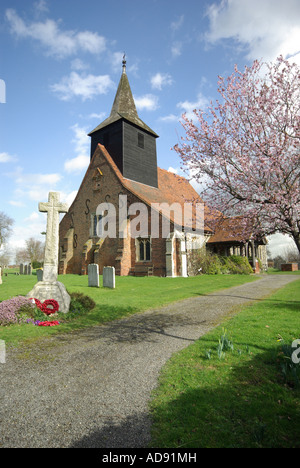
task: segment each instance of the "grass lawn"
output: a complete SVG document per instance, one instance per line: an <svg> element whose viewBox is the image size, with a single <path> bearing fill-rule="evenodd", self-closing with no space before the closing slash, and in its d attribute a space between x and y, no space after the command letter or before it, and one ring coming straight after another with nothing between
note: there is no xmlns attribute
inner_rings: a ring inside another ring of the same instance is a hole
<svg viewBox="0 0 300 468"><path fill-rule="evenodd" d="M31 324L13 325L5 327L0 327L0 339L16 344L19 340L30 339L55 333L65 332L95 325L153 308L159 307L172 302L191 297L242 284L246 282L255 281L258 277L243 275L207 275L185 278L133 277L116 277L116 286L115 290L104 288L88 288L88 277L76 275L63 275L58 277L58 280L64 283L69 293L79 292L89 296L96 302L96 307L87 313L71 319L55 327L38 327ZM36 282L36 276L16 276L8 269L8 276L3 276L3 283L0 287L0 301L19 295L26 295L32 288ZM102 277L100 277L100 286L102 283Z"/></svg>
<svg viewBox="0 0 300 468"><path fill-rule="evenodd" d="M288 346L296 339L300 339L300 279L283 288L267 299L246 307L240 312L184 350L174 355L164 368L161 374L158 388L154 391L151 406L153 425L151 446L163 448L208 448L253 448L257 447L270 448L300 448L300 364L293 364L293 370L298 378L286 370L292 361L284 357L281 351L283 342L276 341L281 337ZM222 354L217 350L220 338L226 334L228 349Z"/></svg>

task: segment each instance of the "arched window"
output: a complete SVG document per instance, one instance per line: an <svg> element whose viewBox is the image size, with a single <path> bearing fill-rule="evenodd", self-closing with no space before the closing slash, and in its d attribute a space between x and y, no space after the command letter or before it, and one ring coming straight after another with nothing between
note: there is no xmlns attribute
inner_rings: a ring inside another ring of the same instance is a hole
<svg viewBox="0 0 300 468"><path fill-rule="evenodd" d="M99 223L101 220L103 216L101 215L93 215L92 220L93 220L92 227L92 232L93 237L99 237L100 233Z"/></svg>
<svg viewBox="0 0 300 468"><path fill-rule="evenodd" d="M137 261L151 261L151 242L150 238L138 238L137 240L136 238Z"/></svg>

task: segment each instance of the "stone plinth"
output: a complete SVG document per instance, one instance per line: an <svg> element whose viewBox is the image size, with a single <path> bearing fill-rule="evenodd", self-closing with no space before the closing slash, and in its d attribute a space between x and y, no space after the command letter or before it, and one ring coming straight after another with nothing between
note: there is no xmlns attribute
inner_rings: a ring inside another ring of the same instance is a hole
<svg viewBox="0 0 300 468"><path fill-rule="evenodd" d="M57 282L39 281L34 287L27 295L28 298L35 298L42 302L49 299L55 299L59 304L59 312L67 313L69 311L70 301L70 297L66 290L64 285L60 282L56 281Z"/></svg>
<svg viewBox="0 0 300 468"><path fill-rule="evenodd" d="M46 237L44 261L43 280L38 282L34 287L27 295L27 297L35 298L43 302L46 300L53 299L59 303L59 312L68 313L71 299L64 285L57 281L58 271L58 254L59 232L59 214L64 213L68 211L68 207L66 204L60 203L60 197L58 192L49 192L48 202L44 203L39 203L39 212L47 212L47 222Z"/></svg>

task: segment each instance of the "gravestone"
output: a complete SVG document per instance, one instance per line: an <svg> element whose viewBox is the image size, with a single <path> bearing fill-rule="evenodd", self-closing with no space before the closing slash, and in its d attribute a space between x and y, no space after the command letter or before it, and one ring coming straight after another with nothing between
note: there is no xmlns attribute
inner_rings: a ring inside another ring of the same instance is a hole
<svg viewBox="0 0 300 468"><path fill-rule="evenodd" d="M34 287L26 296L30 298L36 298L42 302L46 300L53 299L57 301L59 305L59 311L65 313L69 312L70 301L70 297L62 283L57 281L58 271L59 237L59 214L68 212L68 206L60 202L60 197L58 192L49 192L48 203L39 203L39 212L47 212L47 221L46 238L44 259L43 280L36 283Z"/></svg>
<svg viewBox="0 0 300 468"><path fill-rule="evenodd" d="M0 284L2 284L2 269L0 266Z"/></svg>
<svg viewBox="0 0 300 468"><path fill-rule="evenodd" d="M115 268L110 266L103 268L103 287L111 288L115 288Z"/></svg>
<svg viewBox="0 0 300 468"><path fill-rule="evenodd" d="M28 273L28 267L27 263L24 267L24 275L27 275Z"/></svg>
<svg viewBox="0 0 300 468"><path fill-rule="evenodd" d="M24 265L25 264L21 263L19 269L20 276L21 275L25 274L24 273Z"/></svg>
<svg viewBox="0 0 300 468"><path fill-rule="evenodd" d="M36 270L37 278L38 283L39 281L43 281L43 270L41 269L38 269Z"/></svg>
<svg viewBox="0 0 300 468"><path fill-rule="evenodd" d="M27 274L30 275L32 274L32 267L30 263L28 266Z"/></svg>
<svg viewBox="0 0 300 468"><path fill-rule="evenodd" d="M91 287L99 287L99 268L98 264L89 264L88 267L88 286Z"/></svg>

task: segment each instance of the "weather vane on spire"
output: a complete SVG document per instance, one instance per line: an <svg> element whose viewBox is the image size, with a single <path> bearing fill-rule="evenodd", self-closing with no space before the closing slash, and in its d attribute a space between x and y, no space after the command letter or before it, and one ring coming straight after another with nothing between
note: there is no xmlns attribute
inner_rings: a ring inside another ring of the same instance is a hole
<svg viewBox="0 0 300 468"><path fill-rule="evenodd" d="M124 52L122 64L123 69L123 73L126 73L126 56L125 52Z"/></svg>

